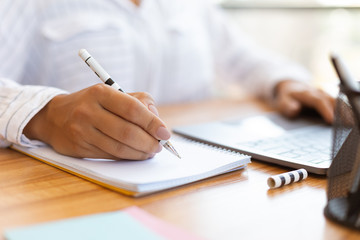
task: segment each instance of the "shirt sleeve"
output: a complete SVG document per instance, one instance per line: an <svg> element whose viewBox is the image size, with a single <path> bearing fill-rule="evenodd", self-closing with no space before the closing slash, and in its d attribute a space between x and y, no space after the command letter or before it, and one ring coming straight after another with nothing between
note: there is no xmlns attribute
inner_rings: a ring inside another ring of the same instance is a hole
<svg viewBox="0 0 360 240"><path fill-rule="evenodd" d="M13 143L19 144L25 146L36 145L43 144L37 141L31 141L22 133L24 128L34 115L38 113L55 95L66 93L59 89L42 86L20 85L21 79L24 74L31 74L25 71L26 59L33 57L30 50L34 40L34 34L38 25L36 7L36 1L16 0L2 0L2 4L0 4L0 20L1 24L0 29L0 96L0 147L6 147Z"/></svg>
<svg viewBox="0 0 360 240"><path fill-rule="evenodd" d="M213 50L216 57L216 61L215 65L219 74L223 78L235 81L239 81L243 84L247 91L264 98L268 100L272 100L275 86L280 81L287 79L308 82L311 80L311 75L305 68L281 56L264 49L257 45L246 36L239 29L235 29L225 18L221 10L214 6L208 4L205 15L206 20L208 24L208 30L213 42Z"/></svg>
<svg viewBox="0 0 360 240"><path fill-rule="evenodd" d="M0 78L0 147L6 147L13 143L25 146L43 145L40 141L29 140L23 133L23 129L36 113L37 114L54 96L67 93L65 91L58 89L49 87L39 86L21 85L8 79Z"/></svg>

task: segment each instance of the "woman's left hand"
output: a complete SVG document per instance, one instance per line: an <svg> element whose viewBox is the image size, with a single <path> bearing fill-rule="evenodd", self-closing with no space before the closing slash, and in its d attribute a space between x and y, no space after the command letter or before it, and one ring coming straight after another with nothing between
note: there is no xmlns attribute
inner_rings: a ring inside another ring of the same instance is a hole
<svg viewBox="0 0 360 240"><path fill-rule="evenodd" d="M323 118L327 123L331 124L334 119L335 99L327 93L322 90L316 88L309 85L305 83L296 81L289 80L285 80L277 84L275 91L276 100L275 104L278 110L283 114L288 117L294 117L300 114L301 110L305 107L315 109Z"/></svg>

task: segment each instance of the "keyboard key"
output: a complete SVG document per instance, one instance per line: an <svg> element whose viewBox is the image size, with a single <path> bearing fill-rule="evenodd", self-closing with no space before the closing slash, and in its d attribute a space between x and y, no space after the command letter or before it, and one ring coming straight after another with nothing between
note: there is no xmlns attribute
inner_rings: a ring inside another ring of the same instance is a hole
<svg viewBox="0 0 360 240"><path fill-rule="evenodd" d="M272 154L278 155L282 158L289 158L294 159L305 162L307 161L313 163L318 164L331 161L330 152L331 154L331 132L327 127L321 128L316 128L311 127L298 131L290 131L284 135L276 138L272 138L264 139L258 141L254 141L246 143L246 146L252 147L258 149L259 151L266 152Z"/></svg>

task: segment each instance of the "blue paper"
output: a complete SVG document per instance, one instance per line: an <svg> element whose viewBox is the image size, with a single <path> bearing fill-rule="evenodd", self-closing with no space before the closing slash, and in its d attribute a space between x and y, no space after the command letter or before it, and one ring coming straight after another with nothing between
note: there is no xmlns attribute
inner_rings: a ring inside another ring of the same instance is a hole
<svg viewBox="0 0 360 240"><path fill-rule="evenodd" d="M110 212L112 213L99 214L75 218L26 227L24 227L6 231L5 234L6 239L11 240L63 240L65 239L70 240L74 239L78 240L81 239L90 240L135 239L158 240L163 238L155 233L132 217L124 212Z"/></svg>

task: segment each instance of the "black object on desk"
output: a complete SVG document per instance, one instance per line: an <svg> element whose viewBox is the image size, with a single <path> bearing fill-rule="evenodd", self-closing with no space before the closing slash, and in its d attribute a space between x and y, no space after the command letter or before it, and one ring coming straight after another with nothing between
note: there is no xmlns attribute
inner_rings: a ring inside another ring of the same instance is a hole
<svg viewBox="0 0 360 240"><path fill-rule="evenodd" d="M327 195L328 201L324 211L327 218L343 225L360 230L360 131L360 88L359 84L351 74L339 56L332 55L331 59L335 69L340 79L340 89L336 104L335 115L335 120L333 128L332 157L333 161L328 171L328 182Z"/></svg>

